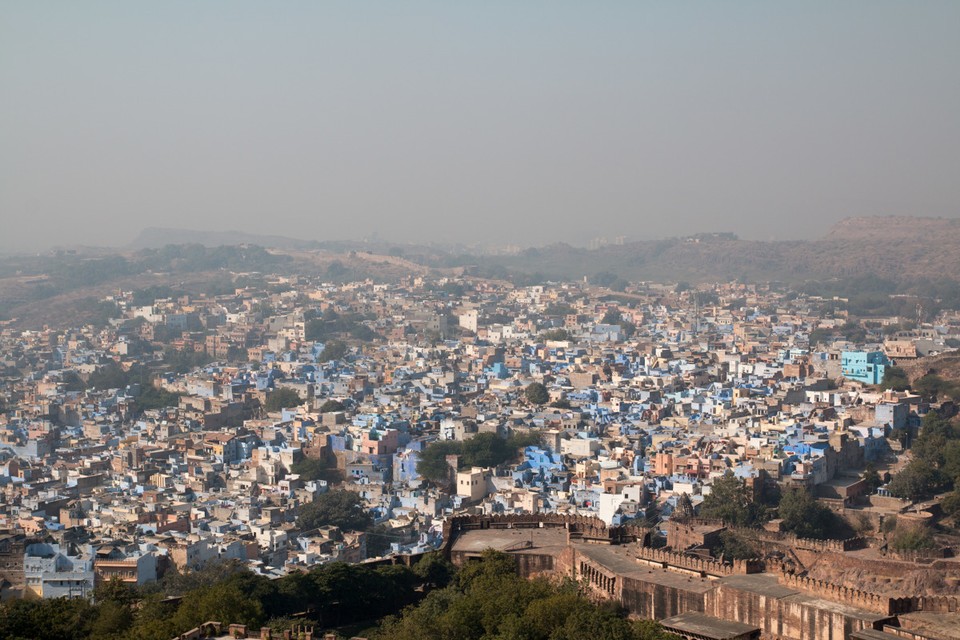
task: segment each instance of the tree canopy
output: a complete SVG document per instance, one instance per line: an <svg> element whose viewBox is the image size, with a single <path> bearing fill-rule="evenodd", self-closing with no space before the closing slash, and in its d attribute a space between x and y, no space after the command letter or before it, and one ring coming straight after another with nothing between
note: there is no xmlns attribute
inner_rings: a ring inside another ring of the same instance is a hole
<svg viewBox="0 0 960 640"><path fill-rule="evenodd" d="M546 386L539 382L532 382L525 388L524 393L525 398L531 403L537 405L542 405L547 403L551 399Z"/></svg>
<svg viewBox="0 0 960 640"><path fill-rule="evenodd" d="M910 388L910 382L905 370L900 367L893 366L889 366L885 368L883 377L880 386L883 389L891 389L895 391L903 391Z"/></svg>
<svg viewBox="0 0 960 640"><path fill-rule="evenodd" d="M783 529L801 538L824 539L842 539L848 537L852 533L844 521L826 506L816 501L810 493L801 489L793 489L784 493L779 504L778 513L783 522Z"/></svg>
<svg viewBox="0 0 960 640"><path fill-rule="evenodd" d="M331 399L324 402L319 409L321 413L340 412L345 410L346 406L342 402L335 400Z"/></svg>
<svg viewBox="0 0 960 640"><path fill-rule="evenodd" d="M337 340L328 340L325 344L323 349L319 356L320 361L325 362L342 359L348 353L348 347L343 341Z"/></svg>
<svg viewBox="0 0 960 640"><path fill-rule="evenodd" d="M930 373L914 381L912 386L913 390L922 396L932 398L937 398L941 396L947 396L954 400L960 399L960 384L947 380L936 374Z"/></svg>
<svg viewBox="0 0 960 640"><path fill-rule="evenodd" d="M355 492L344 490L332 490L320 495L316 500L303 506L300 515L297 520L297 525L302 531L324 526L335 526L346 531L361 531L369 527L372 523L372 517L365 509L359 495Z"/></svg>
<svg viewBox="0 0 960 640"><path fill-rule="evenodd" d="M515 457L520 448L536 444L541 440L539 434L533 432L515 433L507 438L503 438L494 433L484 432L476 435L464 441L437 441L430 444L420 453L416 471L424 478L441 485L445 484L450 480L451 469L446 456L459 455L458 468L477 467L494 467L506 463Z"/></svg>
<svg viewBox="0 0 960 640"><path fill-rule="evenodd" d="M888 485L888 489L893 496L917 501L928 498L942 491L951 489L960 477L960 434L952 423L935 411L930 411L924 416L920 430L911 447L912 459L903 469L892 478Z"/></svg>
<svg viewBox="0 0 960 640"><path fill-rule="evenodd" d="M300 476L303 481L324 480L329 482L342 480L338 469L334 466L316 458L305 457L294 463L291 467L291 472Z"/></svg>
<svg viewBox="0 0 960 640"><path fill-rule="evenodd" d="M723 476L714 480L711 491L703 500L700 511L701 515L706 518L718 519L727 524L737 526L755 526L762 523L766 518L766 510L764 506L754 501L751 494L744 481L734 476L732 472L727 471Z"/></svg>
<svg viewBox="0 0 960 640"><path fill-rule="evenodd" d="M267 411L279 411L285 408L295 407L300 405L303 401L297 391L288 387L281 387L267 395L265 407Z"/></svg>
<svg viewBox="0 0 960 640"><path fill-rule="evenodd" d="M460 570L456 581L446 588L431 592L418 606L405 610L401 616L387 618L381 626L379 637L395 640L468 640L522 638L526 640L581 640L586 637L601 640L664 640L677 637L664 632L662 627L651 621L629 621L615 603L591 601L572 581L558 583L543 579L526 580L517 576L514 558L488 549L479 562L469 564Z"/></svg>

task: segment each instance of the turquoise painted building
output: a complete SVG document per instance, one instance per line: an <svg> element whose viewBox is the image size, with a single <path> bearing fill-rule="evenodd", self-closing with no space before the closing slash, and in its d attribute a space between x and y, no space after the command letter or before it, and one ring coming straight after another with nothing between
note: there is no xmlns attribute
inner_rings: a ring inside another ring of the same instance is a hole
<svg viewBox="0 0 960 640"><path fill-rule="evenodd" d="M841 355L841 373L845 378L872 385L878 384L882 381L886 367L890 365L889 360L882 351L844 351Z"/></svg>

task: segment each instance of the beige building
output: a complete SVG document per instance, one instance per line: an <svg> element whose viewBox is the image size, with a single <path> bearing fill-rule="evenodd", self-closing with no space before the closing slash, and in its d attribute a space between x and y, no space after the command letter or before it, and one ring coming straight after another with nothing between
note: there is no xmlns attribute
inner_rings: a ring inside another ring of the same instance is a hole
<svg viewBox="0 0 960 640"><path fill-rule="evenodd" d="M459 471L456 476L456 494L472 501L481 501L489 492L488 487L492 474L490 470L478 467L472 467L469 471Z"/></svg>

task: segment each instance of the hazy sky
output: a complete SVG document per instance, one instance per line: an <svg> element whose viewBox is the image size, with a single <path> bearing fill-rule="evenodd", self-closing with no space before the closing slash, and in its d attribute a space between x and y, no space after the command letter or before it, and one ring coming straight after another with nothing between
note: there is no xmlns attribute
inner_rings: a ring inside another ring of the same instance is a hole
<svg viewBox="0 0 960 640"><path fill-rule="evenodd" d="M376 232L382 239L538 244L560 240L584 245L593 237L653 238L711 230L730 230L752 239L816 237L845 216L907 214L960 218L960 1L646 2L399 1L299 2L190 1L50 2L0 0L0 249L65 243L124 244L146 226L230 229L317 239L362 238Z"/></svg>

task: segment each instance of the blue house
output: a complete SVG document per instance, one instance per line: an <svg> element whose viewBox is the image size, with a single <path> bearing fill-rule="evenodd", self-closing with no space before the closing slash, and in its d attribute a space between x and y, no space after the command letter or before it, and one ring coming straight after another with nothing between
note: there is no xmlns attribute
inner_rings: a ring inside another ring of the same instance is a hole
<svg viewBox="0 0 960 640"><path fill-rule="evenodd" d="M841 355L841 372L844 377L853 380L872 385L878 384L882 381L886 367L890 365L889 360L882 351L844 351Z"/></svg>

